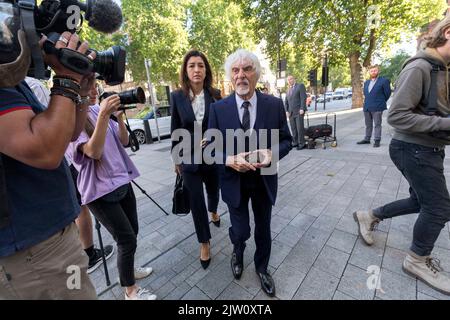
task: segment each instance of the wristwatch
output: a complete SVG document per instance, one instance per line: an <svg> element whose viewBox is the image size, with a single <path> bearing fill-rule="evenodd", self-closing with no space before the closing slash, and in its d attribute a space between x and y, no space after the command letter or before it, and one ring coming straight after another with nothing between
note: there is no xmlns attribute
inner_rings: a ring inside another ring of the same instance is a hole
<svg viewBox="0 0 450 320"><path fill-rule="evenodd" d="M84 96L86 97L80 97L77 102L77 104L76 102L77 106L79 105L88 104L90 101L90 97L88 96Z"/></svg>

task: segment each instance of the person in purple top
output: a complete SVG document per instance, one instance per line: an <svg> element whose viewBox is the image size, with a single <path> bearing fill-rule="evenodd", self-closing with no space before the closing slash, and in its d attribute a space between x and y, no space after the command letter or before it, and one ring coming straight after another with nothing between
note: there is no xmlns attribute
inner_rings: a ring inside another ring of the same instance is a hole
<svg viewBox="0 0 450 320"><path fill-rule="evenodd" d="M120 285L125 288L125 300L155 300L157 296L136 285L136 279L141 279L151 274L153 268L134 268L134 258L137 245L138 223L136 203L136 199L130 182L139 176L139 172L129 157L124 147L128 144L128 134L123 119L123 111L118 111L120 104L120 99L118 95L113 95L101 101L100 105L96 104L97 91L94 85L90 92L91 103L85 128L77 140L71 143L70 150L73 156L73 163L79 173L77 183L83 205L87 205L93 214L112 235L117 244L118 249L117 262L119 273ZM111 119L112 114L117 118L117 122Z"/></svg>

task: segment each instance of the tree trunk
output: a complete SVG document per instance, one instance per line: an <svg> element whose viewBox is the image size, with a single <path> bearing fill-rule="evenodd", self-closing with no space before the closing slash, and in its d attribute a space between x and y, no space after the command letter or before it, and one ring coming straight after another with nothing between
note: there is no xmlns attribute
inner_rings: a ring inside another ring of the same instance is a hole
<svg viewBox="0 0 450 320"><path fill-rule="evenodd" d="M352 93L352 108L361 108L364 102L363 91L363 81L362 66L360 60L360 52L355 52L349 55L349 60L351 73Z"/></svg>

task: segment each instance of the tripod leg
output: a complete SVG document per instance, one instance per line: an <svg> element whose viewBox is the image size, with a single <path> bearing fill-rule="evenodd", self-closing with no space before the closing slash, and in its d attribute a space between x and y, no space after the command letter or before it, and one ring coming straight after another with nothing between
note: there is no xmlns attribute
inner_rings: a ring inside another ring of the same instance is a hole
<svg viewBox="0 0 450 320"><path fill-rule="evenodd" d="M104 267L106 282L107 286L109 287L111 284L108 271L105 255L103 243L100 228L102 227L96 217L95 219L95 227L97 231L98 235L99 242L102 258L103 263Z"/></svg>
<svg viewBox="0 0 450 320"><path fill-rule="evenodd" d="M147 192L142 188L133 180L132 179L132 183L146 196L161 210L167 215L169 215L153 198L147 194Z"/></svg>

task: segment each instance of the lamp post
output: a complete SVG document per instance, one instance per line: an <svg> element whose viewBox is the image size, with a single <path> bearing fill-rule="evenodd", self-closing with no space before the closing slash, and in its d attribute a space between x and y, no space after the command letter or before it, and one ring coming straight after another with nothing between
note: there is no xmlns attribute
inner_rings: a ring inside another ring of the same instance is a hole
<svg viewBox="0 0 450 320"><path fill-rule="evenodd" d="M153 85L152 85L150 76L151 60L149 59L145 59L144 62L146 70L147 78L147 82L148 88L150 95L150 102L153 109L157 133L158 140L159 144L161 142L159 129L157 112L157 108L155 103L155 99L153 91Z"/></svg>
<svg viewBox="0 0 450 320"><path fill-rule="evenodd" d="M323 92L324 97L324 101L323 110L327 109L326 108L327 90L329 83L328 75L329 71L328 64L328 59L327 48L326 46L322 52L323 57L322 70L322 77L321 82L322 86L324 89L324 94Z"/></svg>

